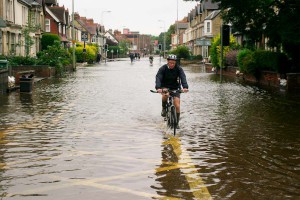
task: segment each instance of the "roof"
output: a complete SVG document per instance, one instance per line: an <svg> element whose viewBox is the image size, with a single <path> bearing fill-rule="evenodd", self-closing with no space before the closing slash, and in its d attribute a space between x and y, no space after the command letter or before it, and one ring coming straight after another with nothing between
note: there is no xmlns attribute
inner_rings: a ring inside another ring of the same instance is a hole
<svg viewBox="0 0 300 200"><path fill-rule="evenodd" d="M51 10L54 15L55 13L55 15L60 21L61 22L66 23L65 8L63 7L56 6L47 7L50 9L48 10Z"/></svg>
<svg viewBox="0 0 300 200"><path fill-rule="evenodd" d="M46 6L46 12L57 22L61 21L57 18L57 16L49 9L50 8Z"/></svg>
<svg viewBox="0 0 300 200"><path fill-rule="evenodd" d="M202 4L197 4L194 9L193 9L188 13L187 20L190 22L197 16L202 14L201 5Z"/></svg>
<svg viewBox="0 0 300 200"><path fill-rule="evenodd" d="M57 5L57 0L45 0L46 5Z"/></svg>
<svg viewBox="0 0 300 200"><path fill-rule="evenodd" d="M214 11L208 15L205 19L206 20L213 20L217 15L218 17L218 13L219 14L221 10L216 10Z"/></svg>
<svg viewBox="0 0 300 200"><path fill-rule="evenodd" d="M201 9L202 11L207 10L215 10L219 9L219 3L213 3L212 0L202 0L201 3Z"/></svg>

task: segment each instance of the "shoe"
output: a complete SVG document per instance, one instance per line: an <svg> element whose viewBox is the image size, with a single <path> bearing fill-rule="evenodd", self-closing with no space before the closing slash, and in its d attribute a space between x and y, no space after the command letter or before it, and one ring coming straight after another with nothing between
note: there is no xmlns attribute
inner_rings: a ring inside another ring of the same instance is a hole
<svg viewBox="0 0 300 200"><path fill-rule="evenodd" d="M180 129L180 127L177 123L176 128L176 129Z"/></svg>
<svg viewBox="0 0 300 200"><path fill-rule="evenodd" d="M166 110L164 109L162 109L161 115L162 117L166 117Z"/></svg>

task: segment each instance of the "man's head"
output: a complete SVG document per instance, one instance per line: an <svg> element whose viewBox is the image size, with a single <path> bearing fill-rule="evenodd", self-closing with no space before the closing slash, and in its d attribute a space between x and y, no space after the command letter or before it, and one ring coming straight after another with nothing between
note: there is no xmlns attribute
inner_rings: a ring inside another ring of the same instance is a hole
<svg viewBox="0 0 300 200"><path fill-rule="evenodd" d="M167 60L168 65L170 69L173 69L174 68L176 64L177 56L173 54L169 54L171 55L168 55Z"/></svg>

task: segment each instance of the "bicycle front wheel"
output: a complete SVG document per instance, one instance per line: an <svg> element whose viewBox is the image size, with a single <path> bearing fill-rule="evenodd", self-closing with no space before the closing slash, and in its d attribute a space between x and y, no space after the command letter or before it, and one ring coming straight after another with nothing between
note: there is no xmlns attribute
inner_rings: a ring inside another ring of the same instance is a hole
<svg viewBox="0 0 300 200"><path fill-rule="evenodd" d="M171 128L173 129L173 133L175 137L176 133L177 119L176 111L175 107L172 107L171 110L171 121L170 119L171 123Z"/></svg>

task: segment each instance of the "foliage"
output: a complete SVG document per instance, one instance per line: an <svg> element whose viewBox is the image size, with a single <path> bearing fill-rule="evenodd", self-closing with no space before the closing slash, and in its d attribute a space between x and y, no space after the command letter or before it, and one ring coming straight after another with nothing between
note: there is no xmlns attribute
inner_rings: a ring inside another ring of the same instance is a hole
<svg viewBox="0 0 300 200"><path fill-rule="evenodd" d="M224 22L233 24L235 30L248 38L247 43L255 44L255 42L260 42L263 36L268 37L268 45L272 48L281 49L281 47L292 60L296 71L300 71L300 58L297 52L300 52L300 20L299 16L300 10L300 1L296 0L286 0L282 1L276 0L243 0L243 6L241 6L239 0L215 0L215 2L219 2L219 4Z"/></svg>
<svg viewBox="0 0 300 200"><path fill-rule="evenodd" d="M31 57L27 56L26 57L20 56L11 56L13 57L8 57L9 65L12 66L27 65L35 65L37 61L36 58Z"/></svg>
<svg viewBox="0 0 300 200"><path fill-rule="evenodd" d="M129 52L130 40L126 39L128 40L123 40L119 41L119 53L123 55L127 54L128 50Z"/></svg>
<svg viewBox="0 0 300 200"><path fill-rule="evenodd" d="M250 69L251 67L254 68L255 63L254 65L253 55L253 51L252 51L248 49L244 49L240 51L239 52L237 56L237 61L239 68L243 73L247 73L251 74L252 73L252 69Z"/></svg>
<svg viewBox="0 0 300 200"><path fill-rule="evenodd" d="M22 29L22 35L24 36L25 48L25 54L27 58L30 54L30 50L32 46L33 46L35 42L32 37L31 34L32 33L34 33L38 28L38 26L35 26L30 23L26 23L28 24Z"/></svg>
<svg viewBox="0 0 300 200"><path fill-rule="evenodd" d="M108 54L112 55L111 54L112 49L113 51L113 55L121 54L120 53L120 47L118 46L109 46L108 49Z"/></svg>
<svg viewBox="0 0 300 200"><path fill-rule="evenodd" d="M268 51L262 50L258 50L254 52L253 56L256 64L260 69L261 70L268 70L282 73L283 67L287 62L287 57L285 54L281 53Z"/></svg>
<svg viewBox="0 0 300 200"><path fill-rule="evenodd" d="M245 49L241 51L240 51L237 57L238 65L241 71L245 73L248 73L253 75L257 78L259 78L259 72L263 70L267 70L282 73L286 73L285 68L286 70L285 65L287 65L288 61L287 57L285 54L281 53L262 50L250 51L252 50Z"/></svg>
<svg viewBox="0 0 300 200"><path fill-rule="evenodd" d="M49 47L47 46L51 46L53 45L55 41L60 41L60 39L58 35L57 34L45 33L42 35L41 42L42 50L45 50Z"/></svg>
<svg viewBox="0 0 300 200"><path fill-rule="evenodd" d="M201 55L191 55L189 59L192 60L200 60L200 62L203 58L203 56Z"/></svg>
<svg viewBox="0 0 300 200"><path fill-rule="evenodd" d="M64 69L64 65L65 66L71 63L71 57L69 52L61 46L60 41L55 41L53 45L52 46L48 46L47 50L40 51L38 55L37 55L39 59L38 60L38 64L42 65L46 65L55 66L56 71L57 75L62 75Z"/></svg>
<svg viewBox="0 0 300 200"><path fill-rule="evenodd" d="M175 49L171 51L170 50L170 54L174 54L178 56L176 57L179 59L189 59L190 57L190 52L188 47L186 46L181 45L179 46Z"/></svg>
<svg viewBox="0 0 300 200"><path fill-rule="evenodd" d="M225 66L238 66L237 61L237 56L239 51L237 50L230 50L226 53L225 58Z"/></svg>
<svg viewBox="0 0 300 200"><path fill-rule="evenodd" d="M97 47L93 45L86 44L86 50L85 54L83 51L84 47L82 44L76 44L75 54L76 56L76 61L80 63L85 62L89 62L87 63L91 64L96 60L96 56L98 51ZM72 52L72 49L74 48L70 48L70 52Z"/></svg>
<svg viewBox="0 0 300 200"><path fill-rule="evenodd" d="M212 45L210 51L211 61L214 67L220 68L221 64L221 46L220 34L218 35L212 39ZM226 59L225 55L231 50L234 50L239 48L239 46L236 42L233 36L231 34L230 38L230 42L229 46L224 46L223 49L223 63L225 63L225 59Z"/></svg>

